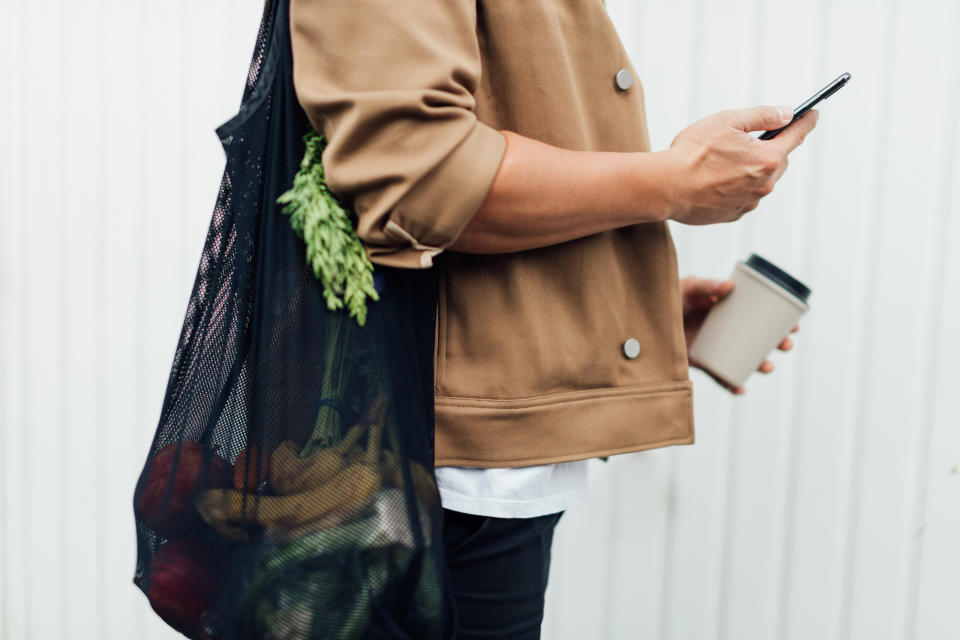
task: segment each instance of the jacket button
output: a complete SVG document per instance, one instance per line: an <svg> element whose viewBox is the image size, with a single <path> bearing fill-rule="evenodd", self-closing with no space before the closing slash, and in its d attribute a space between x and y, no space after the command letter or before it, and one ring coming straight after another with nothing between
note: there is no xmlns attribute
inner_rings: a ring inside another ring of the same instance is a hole
<svg viewBox="0 0 960 640"><path fill-rule="evenodd" d="M632 85L633 80L631 71L627 69L621 69L616 73L615 80L617 87L622 90L628 90Z"/></svg>
<svg viewBox="0 0 960 640"><path fill-rule="evenodd" d="M622 349L624 356L628 359L635 359L640 354L641 346L638 340L634 338L629 338L622 344Z"/></svg>

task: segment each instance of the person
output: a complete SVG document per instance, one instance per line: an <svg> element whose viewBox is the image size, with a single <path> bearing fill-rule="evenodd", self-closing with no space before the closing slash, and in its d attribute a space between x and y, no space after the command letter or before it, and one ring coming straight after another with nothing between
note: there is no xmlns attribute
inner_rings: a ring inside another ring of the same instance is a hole
<svg viewBox="0 0 960 640"><path fill-rule="evenodd" d="M666 151L650 150L641 83L601 0L292 0L290 19L295 93L312 124L329 139L322 158L329 188L356 212L358 233L374 265L438 270L435 349L435 466L444 513L444 541L456 603L458 638L539 638L554 528L565 510L583 498L587 460L693 442L692 393L687 348L707 310L732 289L732 281L678 277L675 251L667 220L695 226L731 222L756 208L787 169L787 158L814 126L818 116L814 111L768 142L749 133L783 126L793 117L790 108L764 106L712 114L680 132Z"/></svg>

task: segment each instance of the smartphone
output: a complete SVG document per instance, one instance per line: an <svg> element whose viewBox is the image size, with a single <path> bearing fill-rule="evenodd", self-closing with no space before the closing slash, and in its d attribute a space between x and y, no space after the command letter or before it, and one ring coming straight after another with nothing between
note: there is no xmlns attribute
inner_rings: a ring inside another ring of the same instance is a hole
<svg viewBox="0 0 960 640"><path fill-rule="evenodd" d="M851 77L849 73L844 73L815 94L800 106L794 110L794 115L790 123L785 126L775 130L766 131L758 137L761 140L768 140L773 138L805 114L820 102L831 96L841 88L847 84Z"/></svg>

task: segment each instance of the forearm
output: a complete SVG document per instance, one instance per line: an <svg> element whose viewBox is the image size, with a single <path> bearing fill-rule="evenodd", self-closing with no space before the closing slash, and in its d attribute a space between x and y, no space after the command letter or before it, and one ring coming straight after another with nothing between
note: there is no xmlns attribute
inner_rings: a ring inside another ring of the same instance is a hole
<svg viewBox="0 0 960 640"><path fill-rule="evenodd" d="M472 253L506 253L542 247L629 225L667 219L671 210L673 196L670 191L672 180L668 152L638 153L573 151L546 144L510 131L500 131L507 138L507 147L499 169L483 202L450 250Z"/></svg>

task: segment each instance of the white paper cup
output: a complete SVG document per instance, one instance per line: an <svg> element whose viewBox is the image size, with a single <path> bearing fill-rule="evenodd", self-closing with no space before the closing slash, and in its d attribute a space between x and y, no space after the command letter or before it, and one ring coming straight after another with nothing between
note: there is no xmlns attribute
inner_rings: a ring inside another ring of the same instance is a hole
<svg viewBox="0 0 960 640"><path fill-rule="evenodd" d="M735 387L740 387L789 333L798 320L809 308L807 300L811 291L804 284L756 254L752 254L748 260L737 262L732 277L735 284L731 293L720 301L711 309L689 351L689 356L702 367Z"/></svg>

